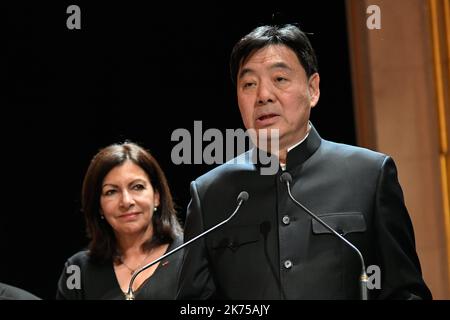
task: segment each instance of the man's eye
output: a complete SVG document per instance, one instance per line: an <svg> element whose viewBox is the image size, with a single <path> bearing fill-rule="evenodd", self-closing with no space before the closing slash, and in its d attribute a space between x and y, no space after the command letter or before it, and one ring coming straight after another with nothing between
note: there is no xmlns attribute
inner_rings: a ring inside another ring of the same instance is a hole
<svg viewBox="0 0 450 320"><path fill-rule="evenodd" d="M253 82L246 82L248 83L244 83L243 87L246 88L248 88L253 86L256 84Z"/></svg>
<svg viewBox="0 0 450 320"><path fill-rule="evenodd" d="M287 80L286 78L282 77L277 77L276 80L278 82L283 82Z"/></svg>

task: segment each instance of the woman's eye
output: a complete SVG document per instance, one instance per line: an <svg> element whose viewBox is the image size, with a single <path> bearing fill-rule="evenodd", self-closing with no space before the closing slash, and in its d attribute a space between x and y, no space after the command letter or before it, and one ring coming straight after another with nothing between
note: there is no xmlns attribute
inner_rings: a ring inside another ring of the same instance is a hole
<svg viewBox="0 0 450 320"><path fill-rule="evenodd" d="M112 195L116 193L116 190L112 189L110 190L106 190L108 191L104 192L104 195L108 196Z"/></svg>
<svg viewBox="0 0 450 320"><path fill-rule="evenodd" d="M145 188L146 187L142 184L137 184L133 186L133 189L136 190L144 190Z"/></svg>

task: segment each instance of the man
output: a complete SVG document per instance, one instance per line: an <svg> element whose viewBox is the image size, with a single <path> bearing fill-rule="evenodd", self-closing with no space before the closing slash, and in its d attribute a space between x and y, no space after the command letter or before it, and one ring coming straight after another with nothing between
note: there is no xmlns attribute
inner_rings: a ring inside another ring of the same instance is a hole
<svg viewBox="0 0 450 320"><path fill-rule="evenodd" d="M361 272L361 263L355 251L312 219L289 198L286 184L280 178L284 170L292 176L291 188L293 196L361 250L367 266L380 267L379 283L369 293L371 299L430 299L431 294L422 278L419 261L415 249L413 229L404 201L393 160L388 156L365 149L330 142L322 139L309 121L310 111L318 102L320 93L316 57L307 37L295 26L289 25L281 27L268 26L258 27L235 45L231 58L231 72L237 86L238 104L246 129L279 129L279 150L267 150L278 157L281 169L274 175L263 175L260 171L261 164L241 160L251 157L244 155L232 162L218 167L191 183L191 197L185 227L185 241L226 218L234 208L237 195L244 189L251 196L228 224L187 248L181 272L178 299L360 299L359 276Z"/></svg>

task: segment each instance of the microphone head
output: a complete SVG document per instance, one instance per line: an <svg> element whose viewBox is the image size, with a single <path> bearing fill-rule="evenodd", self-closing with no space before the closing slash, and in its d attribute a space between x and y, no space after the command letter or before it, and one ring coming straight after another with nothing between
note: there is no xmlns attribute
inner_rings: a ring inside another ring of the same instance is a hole
<svg viewBox="0 0 450 320"><path fill-rule="evenodd" d="M248 192L244 191L243 191L238 195L237 200L239 202L244 202L248 200L249 196Z"/></svg>
<svg viewBox="0 0 450 320"><path fill-rule="evenodd" d="M280 181L283 182L287 182L291 183L292 181L292 177L290 173L288 172L284 172L280 177Z"/></svg>

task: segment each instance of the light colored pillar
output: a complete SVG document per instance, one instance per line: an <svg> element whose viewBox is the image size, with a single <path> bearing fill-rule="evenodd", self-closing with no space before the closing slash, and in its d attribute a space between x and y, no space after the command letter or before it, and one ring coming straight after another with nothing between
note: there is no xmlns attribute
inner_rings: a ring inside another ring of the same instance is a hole
<svg viewBox="0 0 450 320"><path fill-rule="evenodd" d="M449 234L446 204L448 200L448 190L442 182L448 172L442 165L442 157L443 151L441 137L442 122L450 125L447 113L441 114L438 107L436 93L437 83L433 68L436 63L433 50L432 23L430 0L347 0L347 11L350 45L355 115L358 139L360 145L391 155L396 162L408 209L414 225L417 249L422 266L424 277L436 299L450 299L449 267L447 254ZM366 23L371 14L366 11L370 5L378 5L381 15L381 29L369 30Z"/></svg>

